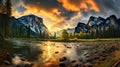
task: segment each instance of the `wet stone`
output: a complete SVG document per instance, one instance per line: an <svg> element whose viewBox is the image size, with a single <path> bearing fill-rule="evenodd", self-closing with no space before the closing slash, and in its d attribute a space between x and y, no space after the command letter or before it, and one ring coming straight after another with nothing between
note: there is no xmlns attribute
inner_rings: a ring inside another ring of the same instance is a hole
<svg viewBox="0 0 120 67"><path fill-rule="evenodd" d="M71 49L73 47L68 47L66 48Z"/></svg>
<svg viewBox="0 0 120 67"><path fill-rule="evenodd" d="M58 60L61 62L68 60L67 59L67 57L63 57Z"/></svg>
<svg viewBox="0 0 120 67"><path fill-rule="evenodd" d="M59 66L60 67L66 67L68 66L64 63L60 63Z"/></svg>
<svg viewBox="0 0 120 67"><path fill-rule="evenodd" d="M79 58L80 63L82 60L82 58Z"/></svg>
<svg viewBox="0 0 120 67"><path fill-rule="evenodd" d="M66 51L63 51L63 53L66 53Z"/></svg>
<svg viewBox="0 0 120 67"><path fill-rule="evenodd" d="M77 60L73 60L72 62L71 60L71 63L75 63L76 61Z"/></svg>
<svg viewBox="0 0 120 67"><path fill-rule="evenodd" d="M87 63L86 62L84 66L87 67L93 67L93 64L92 64L88 62Z"/></svg>
<svg viewBox="0 0 120 67"><path fill-rule="evenodd" d="M77 64L73 64L72 67L83 67L83 64L81 63L75 63Z"/></svg>
<svg viewBox="0 0 120 67"><path fill-rule="evenodd" d="M55 54L58 54L60 52L56 51Z"/></svg>

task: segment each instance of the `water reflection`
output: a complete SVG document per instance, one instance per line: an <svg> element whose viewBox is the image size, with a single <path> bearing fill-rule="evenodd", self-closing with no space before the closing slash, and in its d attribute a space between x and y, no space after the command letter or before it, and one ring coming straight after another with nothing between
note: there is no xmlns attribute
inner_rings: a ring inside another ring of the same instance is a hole
<svg viewBox="0 0 120 67"><path fill-rule="evenodd" d="M100 60L104 60L109 51L111 51L111 47L107 47L109 44L109 46L113 46L115 48L116 44L112 44L111 42L80 42L82 43L78 42L65 43L63 42L41 42L37 41L33 42L23 41L11 41L17 46L13 47L19 52L16 52L16 55L21 54L23 55L21 56L26 58L26 60L24 62L28 61L27 62L26 64L29 64L27 63L34 65L31 67L73 67L77 65L77 67L80 66L91 65L91 66L96 63L100 61ZM21 45L22 43L22 47ZM112 51L114 51L113 49Z"/></svg>

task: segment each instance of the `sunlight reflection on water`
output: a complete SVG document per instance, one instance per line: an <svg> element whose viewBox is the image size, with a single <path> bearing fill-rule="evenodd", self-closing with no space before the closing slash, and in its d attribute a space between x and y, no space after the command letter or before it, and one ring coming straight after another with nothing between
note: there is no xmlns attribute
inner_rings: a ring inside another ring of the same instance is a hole
<svg viewBox="0 0 120 67"><path fill-rule="evenodd" d="M92 43L86 42L82 43L74 42L69 43L65 42L40 42L37 41L37 44L36 42L32 42L28 43L28 45L26 46L30 47L29 50L27 48L28 51L28 55L26 56L31 58L29 59L32 59L34 57L38 58L33 60L34 61L29 61L34 64L33 67L59 67L59 64L64 63L70 66L70 67L74 64L71 63L82 64L80 63L84 64L86 61L87 60L93 57L92 55L96 54L94 52L98 51L97 52L98 54L102 51L100 50L101 48L104 49L104 46L111 45L109 44L106 45L106 43L102 42L103 43L99 42L90 42ZM26 49L24 50L22 51L26 51ZM24 42L25 44L27 43L25 42ZM17 46L20 47L22 46ZM20 45L20 42L19 43Z"/></svg>

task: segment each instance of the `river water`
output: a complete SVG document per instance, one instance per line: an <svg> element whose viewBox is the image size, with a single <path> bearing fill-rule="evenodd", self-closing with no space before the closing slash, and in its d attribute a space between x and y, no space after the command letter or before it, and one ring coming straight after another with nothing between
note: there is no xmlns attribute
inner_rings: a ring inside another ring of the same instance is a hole
<svg viewBox="0 0 120 67"><path fill-rule="evenodd" d="M118 43L117 41L111 42L58 42L42 41L27 41L13 40L15 41L11 41L14 46L14 51L15 49L14 53L16 56L12 59L14 64L17 65L21 64L23 62L26 64L31 64L32 62L32 67L57 67L62 66L60 67L67 65L65 66L71 67L76 64L79 65L83 65L89 61L90 61L90 64L94 64L98 62L97 57L101 56L100 54L104 55L104 56L112 51L114 51L114 49L110 50L107 49L111 48L107 46L113 46L115 47Z"/></svg>

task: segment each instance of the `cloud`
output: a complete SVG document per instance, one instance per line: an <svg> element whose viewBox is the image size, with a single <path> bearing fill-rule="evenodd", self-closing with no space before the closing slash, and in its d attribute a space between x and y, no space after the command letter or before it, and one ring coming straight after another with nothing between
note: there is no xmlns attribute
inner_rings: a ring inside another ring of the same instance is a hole
<svg viewBox="0 0 120 67"><path fill-rule="evenodd" d="M101 13L99 14L102 14L106 16L109 16L111 14L115 14L117 17L120 13L120 6L119 8L120 4L119 5L120 1L120 0L95 0L96 4L97 3L101 10ZM119 15L119 17L120 17L120 16Z"/></svg>
<svg viewBox="0 0 120 67"><path fill-rule="evenodd" d="M13 8L13 16L17 17L21 17L21 16L30 14L34 14L42 18L43 18L44 22L44 23L48 28L51 31L57 31L61 29L70 28L74 28L77 24L78 22L82 22L87 23L88 20L90 16L99 16L106 17L112 15L110 14L114 14L119 17L120 17L120 3L119 5L120 0L12 0Z"/></svg>
<svg viewBox="0 0 120 67"><path fill-rule="evenodd" d="M85 11L92 10L96 10L94 11L99 12L100 11L98 6L97 5L94 1L95 0L58 0L58 2L60 2L63 6L65 9L72 11L81 11L79 10L84 9Z"/></svg>

